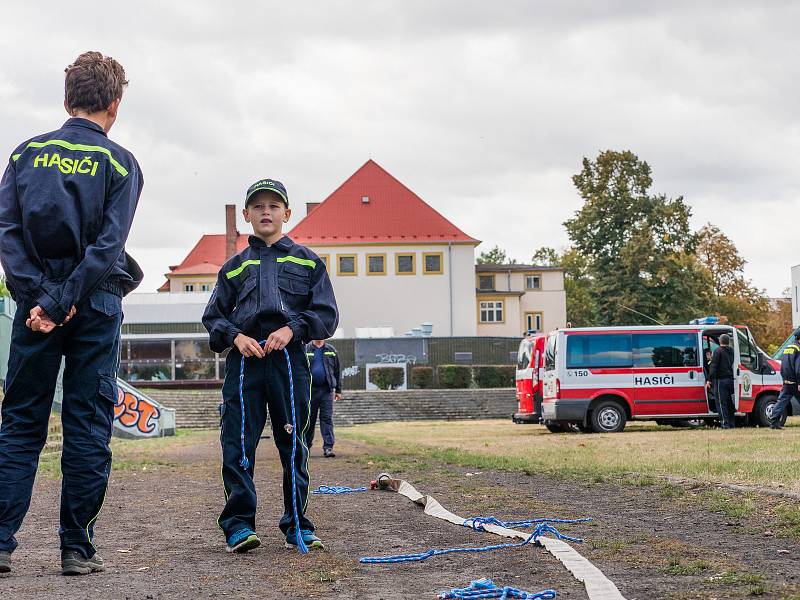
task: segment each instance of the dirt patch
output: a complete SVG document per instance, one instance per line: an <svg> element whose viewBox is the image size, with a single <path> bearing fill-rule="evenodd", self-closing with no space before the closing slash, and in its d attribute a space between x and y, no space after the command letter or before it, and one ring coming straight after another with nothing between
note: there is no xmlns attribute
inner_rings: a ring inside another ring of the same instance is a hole
<svg viewBox="0 0 800 600"><path fill-rule="evenodd" d="M312 496L309 512L328 550L303 557L284 548L277 526L281 504L279 465L271 440L263 440L256 465L259 500L258 529L265 546L245 556L226 554L223 537L215 522L223 503L216 434L209 432L158 445L126 446L118 461L125 467L114 472L106 503L96 529L96 542L108 565L108 573L69 579L59 575L57 526L59 482L51 477L37 480L32 506L21 532L12 576L0 580L0 598L268 598L399 599L434 598L438 591L464 585L479 576L531 591L552 587L564 598L587 598L582 586L544 548L528 547L482 554L435 557L423 563L396 565L360 565L357 558L457 546L477 546L498 543L500 538L467 530L423 515L421 510L397 494L374 492L336 496ZM535 516L568 517L593 516L594 524L562 527L588 541L577 548L607 574L629 600L657 598L743 598L753 593L765 598L788 598L800 593L796 571L800 548L796 539L781 536L756 508L736 517L702 508L702 501L717 511L721 505L703 489L608 482L582 484L542 476L500 472L477 472L405 456L388 454L361 444L346 442L337 445L337 459L311 458L312 484L363 485L384 469L412 481L420 491L434 495L446 507L463 516L490 515L508 519Z"/></svg>

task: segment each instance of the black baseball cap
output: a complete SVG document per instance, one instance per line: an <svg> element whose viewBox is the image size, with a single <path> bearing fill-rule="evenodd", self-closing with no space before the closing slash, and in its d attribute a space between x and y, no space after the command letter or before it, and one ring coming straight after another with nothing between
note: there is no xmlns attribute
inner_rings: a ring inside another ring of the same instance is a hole
<svg viewBox="0 0 800 600"><path fill-rule="evenodd" d="M284 185L275 179L266 179L262 179L254 183L247 189L245 203L246 208L251 198L257 193L263 191L271 192L279 196L288 208L289 205L288 194Z"/></svg>

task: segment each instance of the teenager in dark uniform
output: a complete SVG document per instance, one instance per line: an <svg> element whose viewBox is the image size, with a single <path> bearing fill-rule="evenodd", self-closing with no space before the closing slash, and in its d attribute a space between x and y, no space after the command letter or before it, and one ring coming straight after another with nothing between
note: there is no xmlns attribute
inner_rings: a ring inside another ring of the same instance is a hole
<svg viewBox="0 0 800 600"><path fill-rule="evenodd" d="M295 462L300 534L307 547L322 547L322 542L314 533L315 527L305 514L309 488L308 453L304 440L309 421L310 372L305 353L305 343L311 339L331 337L338 323L338 312L332 287L324 264L317 255L282 234L282 227L291 216L286 188L279 181L264 179L253 184L246 192L244 218L254 228L247 247L223 265L203 317L203 323L209 332L211 349L217 353L228 349L222 393L223 399L221 438L223 467L222 472L226 503L218 522L225 534L228 551L245 552L261 544L255 531L256 493L253 478L256 449L269 412L274 440L282 462L284 513L278 524L289 545L298 544L293 522L292 435L298 434ZM291 400L293 390L298 433L291 428ZM292 373L290 380L284 349L288 349ZM240 379L241 359L247 359ZM244 391L240 398L240 380Z"/></svg>
<svg viewBox="0 0 800 600"><path fill-rule="evenodd" d="M0 431L0 572L10 572L11 554L18 544L14 537L29 507L39 455L45 443L57 376L64 356L65 360L62 409L63 440L60 527L62 573L69 575L105 570L93 542L94 525L102 506L111 467L110 442L117 388L122 297L136 288L142 279L142 271L124 249L143 184L141 169L132 154L106 137L115 122L126 81L123 66L97 52L86 52L66 69L64 105L70 117L59 130L39 135L19 145L12 153L0 186L0 257L9 289L18 306L13 328Z"/></svg>
<svg viewBox="0 0 800 600"><path fill-rule="evenodd" d="M719 346L713 353L709 370L709 378L708 387L713 386L719 413L722 419L722 429L735 428L735 410L733 400L735 391L734 368L734 352L730 344L730 335L722 334L719 340Z"/></svg>
<svg viewBox="0 0 800 600"><path fill-rule="evenodd" d="M313 340L306 348L306 353L311 367L312 381L310 424L306 433L306 444L310 451L314 440L317 417L319 414L320 430L323 440L323 456L329 458L336 457L333 449L335 441L333 422L333 402L341 399L341 379L339 358L335 348L323 340Z"/></svg>

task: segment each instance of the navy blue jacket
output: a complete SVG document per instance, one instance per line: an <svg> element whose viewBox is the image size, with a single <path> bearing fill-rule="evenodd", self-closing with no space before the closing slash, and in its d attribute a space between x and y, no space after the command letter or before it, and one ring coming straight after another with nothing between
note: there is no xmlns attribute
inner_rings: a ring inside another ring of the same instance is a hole
<svg viewBox="0 0 800 600"><path fill-rule="evenodd" d="M227 261L220 270L215 287L203 316L203 323L210 335L210 348L217 353L232 346L234 338L240 332L259 341L287 324L293 332L293 339L304 342L331 337L338 324L338 311L331 283L324 264L316 254L285 236L270 246L258 237L250 235L248 247Z"/></svg>
<svg viewBox="0 0 800 600"><path fill-rule="evenodd" d="M341 380L340 363L336 349L331 345L326 343L322 346L323 356L323 361L328 387L336 393L341 393ZM317 348L312 342L306 345L306 353L309 361L313 360L314 354ZM319 383L312 380L312 385Z"/></svg>
<svg viewBox="0 0 800 600"><path fill-rule="evenodd" d="M800 382L800 342L795 341L784 349L781 359L781 375L785 383L795 384Z"/></svg>
<svg viewBox="0 0 800 600"><path fill-rule="evenodd" d="M77 305L99 288L123 296L137 287L142 279L142 271L124 249L143 184L142 172L132 154L108 138L100 126L86 119L70 118L59 130L34 137L18 146L13 153L0 183L0 259L12 297L17 301L38 304L55 323L61 324L73 305Z"/></svg>

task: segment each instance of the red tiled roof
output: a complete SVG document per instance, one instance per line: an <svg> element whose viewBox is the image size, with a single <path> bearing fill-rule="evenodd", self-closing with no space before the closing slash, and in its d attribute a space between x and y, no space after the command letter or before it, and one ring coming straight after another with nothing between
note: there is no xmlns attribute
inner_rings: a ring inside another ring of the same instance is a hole
<svg viewBox="0 0 800 600"><path fill-rule="evenodd" d="M225 234L207 234L202 236L194 247L179 265L170 268L171 272L165 275L216 275L225 260ZM236 245L236 251L239 252L248 246L248 234L239 234ZM169 291L169 279L157 291Z"/></svg>
<svg viewBox="0 0 800 600"><path fill-rule="evenodd" d="M476 244L480 242L467 235L430 206L376 163L370 159L287 234L296 242L307 245L377 243L398 243L455 242ZM369 197L369 202L363 202L362 197Z"/></svg>
<svg viewBox="0 0 800 600"><path fill-rule="evenodd" d="M221 267L222 266L208 262L204 262L202 263L181 268L177 268L170 272L169 275L209 275L211 274L216 275Z"/></svg>

